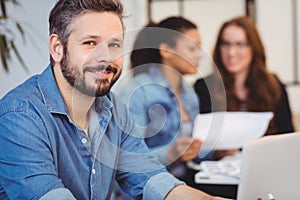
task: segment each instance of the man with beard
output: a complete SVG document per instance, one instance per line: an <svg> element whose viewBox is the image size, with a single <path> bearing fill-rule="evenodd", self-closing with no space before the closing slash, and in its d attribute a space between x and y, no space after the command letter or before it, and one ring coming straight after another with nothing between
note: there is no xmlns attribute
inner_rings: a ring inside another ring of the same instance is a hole
<svg viewBox="0 0 300 200"><path fill-rule="evenodd" d="M0 159L0 199L47 199L51 200L74 199L110 199L113 180L117 180L123 190L136 199L214 199L211 196L189 187L169 174L156 158L149 154L145 144L138 134L124 107L109 90L121 74L122 64L122 52L124 29L122 19L122 5L114 0L59 0L52 10L49 17L50 29L49 43L50 57L50 64L41 74L32 77L8 93L0 102L0 144L1 148Z"/></svg>

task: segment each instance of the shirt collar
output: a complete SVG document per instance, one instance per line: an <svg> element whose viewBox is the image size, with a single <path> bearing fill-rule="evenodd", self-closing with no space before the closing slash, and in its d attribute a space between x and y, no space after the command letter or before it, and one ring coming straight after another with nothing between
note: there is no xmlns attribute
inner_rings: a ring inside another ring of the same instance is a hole
<svg viewBox="0 0 300 200"><path fill-rule="evenodd" d="M109 94L104 96L98 97L96 98L95 103L95 111L100 114L105 112L105 113L113 107L113 105L111 101L111 91Z"/></svg>
<svg viewBox="0 0 300 200"><path fill-rule="evenodd" d="M43 97L45 105L48 110L53 113L58 113L68 115L68 113L69 113L65 104L62 96L58 88L54 75L53 69L51 65L47 65L49 66L42 72L38 79L38 86Z"/></svg>

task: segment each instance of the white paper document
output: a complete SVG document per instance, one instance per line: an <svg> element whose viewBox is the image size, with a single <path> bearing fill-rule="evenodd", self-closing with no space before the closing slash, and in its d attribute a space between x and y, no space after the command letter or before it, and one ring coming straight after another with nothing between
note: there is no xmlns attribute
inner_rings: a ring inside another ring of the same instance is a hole
<svg viewBox="0 0 300 200"><path fill-rule="evenodd" d="M219 150L236 149L242 148L247 142L251 140L256 139L264 135L269 125L269 123L273 116L273 112L212 112L214 113L200 114L196 117L194 124L193 136L200 139L204 141L204 148L209 149Z"/></svg>

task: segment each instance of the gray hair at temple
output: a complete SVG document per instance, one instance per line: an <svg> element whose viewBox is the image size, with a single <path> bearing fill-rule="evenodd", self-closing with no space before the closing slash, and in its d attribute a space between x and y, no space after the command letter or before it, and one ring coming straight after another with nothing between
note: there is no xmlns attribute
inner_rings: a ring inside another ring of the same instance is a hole
<svg viewBox="0 0 300 200"><path fill-rule="evenodd" d="M68 39L73 29L73 21L78 17L85 13L90 12L104 12L106 11L115 13L119 17L124 29L123 18L123 5L116 0L59 0L55 5L51 11L49 17L49 34L57 34L64 47L64 51L66 51ZM50 62L53 67L54 61L50 55Z"/></svg>

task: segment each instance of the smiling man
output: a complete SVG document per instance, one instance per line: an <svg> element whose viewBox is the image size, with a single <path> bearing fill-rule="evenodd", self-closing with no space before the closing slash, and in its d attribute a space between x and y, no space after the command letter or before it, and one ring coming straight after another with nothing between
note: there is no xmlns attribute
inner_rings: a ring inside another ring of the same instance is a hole
<svg viewBox="0 0 300 200"><path fill-rule="evenodd" d="M40 199L44 200L81 199L110 199L113 184L113 180L117 180L123 190L136 199L156 200L161 199L214 199L213 197L189 187L169 174L156 158L150 154L147 147L136 131L134 124L127 113L124 105L120 104L110 89L120 76L122 70L123 56L122 58L124 28L122 17L123 6L115 0L59 0L51 11L49 19L50 27L49 47L50 51L50 65L39 75L33 76L19 86L8 93L0 102L0 144L1 148L0 157L0 199Z"/></svg>

